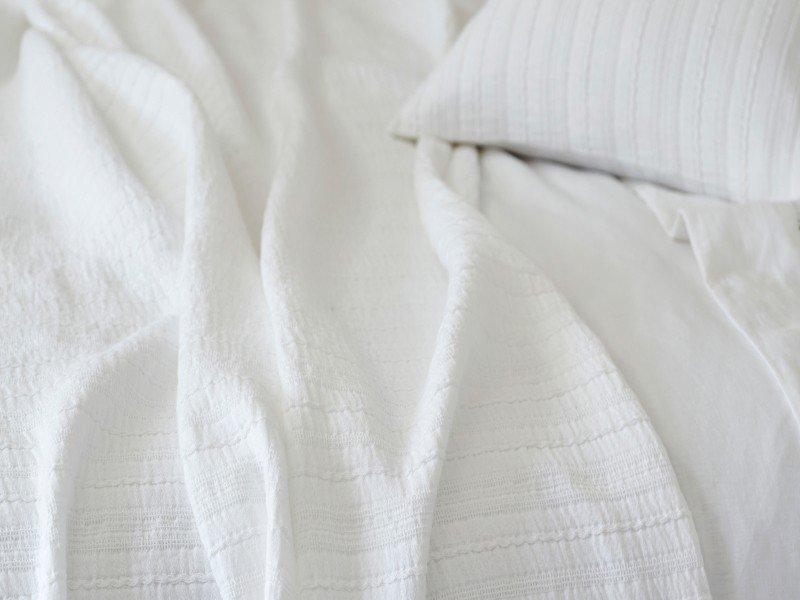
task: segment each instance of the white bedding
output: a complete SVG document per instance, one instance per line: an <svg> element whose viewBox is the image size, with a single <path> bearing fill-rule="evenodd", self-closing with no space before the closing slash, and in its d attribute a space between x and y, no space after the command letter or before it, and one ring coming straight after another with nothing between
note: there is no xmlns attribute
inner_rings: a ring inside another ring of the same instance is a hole
<svg viewBox="0 0 800 600"><path fill-rule="evenodd" d="M715 598L790 598L800 596L800 580L793 575L800 567L800 512L800 438L793 414L794 393L787 396L751 341L726 314L706 287L689 244L670 240L635 189L644 189L641 183L626 184L609 175L566 167L543 161L524 162L500 151L485 151L481 159L483 210L498 230L540 265L605 345L643 403L665 445L696 522L712 593ZM728 252L733 270L748 266L733 252ZM797 229L792 213L784 213L784 226ZM748 287L756 298L765 289L757 284ZM680 194L690 205L699 199ZM784 348L782 356L791 361L792 354Z"/></svg>
<svg viewBox="0 0 800 600"><path fill-rule="evenodd" d="M431 135L449 141L512 149L530 157L547 158L742 202L789 201L800 196L800 87L796 84L800 76L800 5L794 0L613 0L488 0L465 27L450 49L402 109L392 128L403 136Z"/></svg>
<svg viewBox="0 0 800 600"><path fill-rule="evenodd" d="M705 559L712 593L726 598L795 592L785 574L795 567L792 463L799 449L772 400L781 391L700 286L687 252L659 232L640 246L620 244L618 224L632 218L659 230L617 182L591 174L563 175L577 195L537 191L541 174L505 155L423 140L416 148L387 134L390 119L457 33L464 14L446 2L228 2L4 0L0 4L0 163L2 304L0 362L0 596L128 598L429 597L438 598L565 597L707 598ZM583 201L600 187L636 207L622 214ZM590 239L605 242L615 274L592 273L578 259L604 260ZM562 219L569 243L548 236L546 206ZM659 243L650 263L671 270L668 278L642 268L641 250ZM652 286L631 300L629 286L640 276ZM665 338L663 346L643 343L641 332ZM605 226L587 230L586 211ZM732 405L754 430L745 435ZM582 324L559 288L591 326Z"/></svg>

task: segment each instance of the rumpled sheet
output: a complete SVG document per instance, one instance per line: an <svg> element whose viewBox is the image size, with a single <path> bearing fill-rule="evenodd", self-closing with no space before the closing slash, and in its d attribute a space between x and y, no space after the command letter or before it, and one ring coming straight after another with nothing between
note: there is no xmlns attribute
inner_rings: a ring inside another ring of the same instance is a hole
<svg viewBox="0 0 800 600"><path fill-rule="evenodd" d="M661 444L641 406L598 342L539 269L505 242L477 210L479 174L476 151L425 140L416 148L388 136L384 127L458 27L459 12L442 2L314 2L195 4L34 0L2 5L4 36L0 98L2 338L3 419L0 425L0 595L11 597L258 597L493 598L526 596L703 598L709 596L692 520ZM253 61L230 62L230 55L251 52Z"/></svg>
<svg viewBox="0 0 800 600"><path fill-rule="evenodd" d="M792 414L795 429L800 433L800 370L797 363L800 351L800 203L756 203L751 206L738 206L710 197L679 193L641 182L634 186L673 239L690 242L706 285L722 309L739 328L769 367L784 394L785 401Z"/></svg>
<svg viewBox="0 0 800 600"><path fill-rule="evenodd" d="M541 160L524 160L501 151L485 149L481 154L481 210L503 236L540 265L585 322L597 334L639 398L665 446L694 519L711 592L715 599L800 598L800 580L793 575L800 570L800 432L793 414L796 396L789 395L745 329L722 307L716 293L730 291L760 305L744 325L769 325L782 318L787 327L772 329L774 342L797 335L790 325L800 309L790 301L794 282L792 254L800 253L796 217L779 204L742 206L676 192ZM739 215L744 228L714 228L715 236L699 237L699 253L689 243L673 241L640 196L646 187L662 196L658 216L671 229L679 205L696 218L723 216ZM798 369L798 354L787 344L768 349L787 368ZM727 279L739 284L727 287L717 284ZM750 219L761 210L770 218Z"/></svg>

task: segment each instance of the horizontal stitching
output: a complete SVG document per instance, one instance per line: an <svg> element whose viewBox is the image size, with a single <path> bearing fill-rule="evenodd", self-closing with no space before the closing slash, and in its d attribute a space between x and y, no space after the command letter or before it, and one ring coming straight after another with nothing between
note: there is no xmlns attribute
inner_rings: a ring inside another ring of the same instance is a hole
<svg viewBox="0 0 800 600"><path fill-rule="evenodd" d="M648 422L647 416L640 416L618 426L576 440L566 441L554 441L537 444L532 444L517 446L510 448L496 448L446 457L445 461L453 461L490 454L510 452L527 449L539 449L569 447L579 446L619 432L636 424ZM439 457L439 450L427 456L418 464L403 472L386 470L371 470L359 472L342 471L324 475L307 472L296 472L291 474L289 478L293 479L303 477L331 481L346 481L353 480L363 477L377 475L383 475L389 477L402 477L411 475Z"/></svg>
<svg viewBox="0 0 800 600"><path fill-rule="evenodd" d="M569 350L561 354L556 358L539 364L527 370L537 376L531 380L522 380L507 382L507 377L497 377L493 380L483 383L465 381L463 387L478 391L504 389L529 386L537 386L544 382L550 383L558 380L572 372L587 368L587 364L592 370L599 369L605 369L609 361L602 348L592 347L591 351L571 352ZM566 357L578 357L575 362L564 362ZM542 372L553 372L545 378L539 377Z"/></svg>
<svg viewBox="0 0 800 600"><path fill-rule="evenodd" d="M230 440L198 446L188 451L184 456L189 457L200 452L234 446L246 440L255 425L268 419L265 415L251 420L243 431ZM581 389L605 375L609 376L617 371L602 371L586 382L559 394L536 401L543 402L565 396L577 389ZM539 445L531 447L557 447L573 445L590 441L591 438L570 443L555 442L544 445ZM381 423L387 430L399 432L409 431L419 423L413 422L406 426L392 427ZM429 396L433 397L450 388L457 386L453 383L449 382L435 389ZM474 409L505 402L500 401L476 406L465 406L465 408ZM298 409L306 404L296 405L284 408ZM361 410L363 414L377 417L376 414ZM514 400L506 403L524 402L528 400ZM457 457L450 457L449 460L453 460Z"/></svg>
<svg viewBox="0 0 800 600"><path fill-rule="evenodd" d="M452 461L495 453L510 452L528 449L540 449L570 447L582 445L622 431L639 423L643 423L648 421L647 417L643 416L639 416L617 426L591 434L575 440L555 440L538 443L520 445L508 448L500 448L488 449L454 455L446 457L446 461Z"/></svg>
<svg viewBox="0 0 800 600"><path fill-rule="evenodd" d="M579 465L551 464L530 464L522 470L518 468L507 471L497 470L488 482L493 488L510 480L517 480L519 476L542 477L550 478L567 473L580 472L581 476L598 477L613 475L625 476L639 472L634 470L642 465L655 464L664 469L664 457L659 453L651 453L642 457L642 448L613 455L606 460L595 463L583 463ZM399 511L421 508L426 499L416 496L409 500L388 505L381 501L377 506L361 507L354 517L350 511L350 507L326 504L322 506L307 502L301 502L295 509L295 514L299 516L321 514L326 518L341 520L341 511L346 511L347 518L358 521L379 519L387 514L397 515ZM443 498L462 495L474 494L485 485L486 479L473 477L448 482L444 481L440 482L437 506L453 505L443 501Z"/></svg>
<svg viewBox="0 0 800 600"><path fill-rule="evenodd" d="M5 496L0 496L0 503L34 503L38 500L36 497L15 495L7 495Z"/></svg>
<svg viewBox="0 0 800 600"><path fill-rule="evenodd" d="M209 551L209 556L212 557L224 550L228 549L254 538L265 535L263 531L259 529L252 528L243 531L240 536L225 541L218 544Z"/></svg>
<svg viewBox="0 0 800 600"><path fill-rule="evenodd" d="M504 538L495 538L495 541L476 542L431 550L431 561L436 562L458 556L488 552L500 549L529 546L544 543L550 543L560 541L571 541L577 539L586 539L597 536L623 532L638 531L668 524L689 517L689 512L685 510L678 510L649 519L636 520L609 526L602 526L591 529L575 529L563 531L552 530L527 539L520 539L522 536L516 536Z"/></svg>
<svg viewBox="0 0 800 600"><path fill-rule="evenodd" d="M344 471L337 472L327 475L321 475L317 473L303 472L297 472L290 475L289 479L302 478L300 477L329 481L349 481L369 476L377 475L381 475L389 477L403 477L411 475L424 467L429 463L437 459L439 455L438 450L423 458L421 462L407 470L403 472L399 471L392 471L387 469L381 470L369 470L355 473Z"/></svg>
<svg viewBox="0 0 800 600"><path fill-rule="evenodd" d="M605 376L615 375L620 373L615 369L610 370L602 370L581 383L573 387L558 393L542 398L523 398L503 400L497 400L486 402L482 402L479 404L468 404L463 407L467 410L476 410L503 404L510 405L531 402L542 403L564 397L579 389L583 389L587 387L592 383Z"/></svg>
<svg viewBox="0 0 800 600"><path fill-rule="evenodd" d="M6 444L0 446L0 451L28 451L33 450L36 446L32 444L30 445L18 445Z"/></svg>
<svg viewBox="0 0 800 600"><path fill-rule="evenodd" d="M161 480L153 479L140 480L130 479L125 480L120 480L114 483L93 483L81 485L79 489L100 489L124 487L146 486L175 485L184 483L183 479L165 479Z"/></svg>
<svg viewBox="0 0 800 600"><path fill-rule="evenodd" d="M101 578L80 580L68 580L68 589L77 590L108 589L118 589L135 588L153 585L185 585L213 583L214 579L210 574L200 572L191 574L156 574L140 577Z"/></svg>
<svg viewBox="0 0 800 600"><path fill-rule="evenodd" d="M344 591L354 591L365 590L371 588L381 587L417 576L421 576L425 573L418 573L419 567L412 567L401 570L390 576L379 577L364 581L360 579L354 580L336 580L318 581L314 583L303 586L300 590L307 590L320 589Z"/></svg>
<svg viewBox="0 0 800 600"><path fill-rule="evenodd" d="M254 426L262 422L268 421L270 418L267 414L250 420L242 432L242 429L234 438L220 442L197 446L184 454L185 457L189 457L200 452L234 446L246 440L249 436ZM457 387L456 383L448 382L438 387L428 394L424 395L429 401L450 388ZM417 423L412 423L407 429L414 427Z"/></svg>

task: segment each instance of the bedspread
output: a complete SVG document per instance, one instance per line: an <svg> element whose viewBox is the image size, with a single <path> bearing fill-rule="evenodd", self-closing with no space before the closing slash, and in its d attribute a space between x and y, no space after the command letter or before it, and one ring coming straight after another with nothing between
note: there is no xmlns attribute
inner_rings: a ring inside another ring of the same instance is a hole
<svg viewBox="0 0 800 600"><path fill-rule="evenodd" d="M387 134L389 120L457 30L460 12L445 2L341 2L223 3L39 1L2 4L4 27L0 121L2 228L0 251L3 419L0 428L0 593L5 597L372 597L493 598L526 596L701 598L708 593L692 520L663 448L634 394L600 345L537 266L505 242L478 210L477 151L423 139L416 148Z"/></svg>

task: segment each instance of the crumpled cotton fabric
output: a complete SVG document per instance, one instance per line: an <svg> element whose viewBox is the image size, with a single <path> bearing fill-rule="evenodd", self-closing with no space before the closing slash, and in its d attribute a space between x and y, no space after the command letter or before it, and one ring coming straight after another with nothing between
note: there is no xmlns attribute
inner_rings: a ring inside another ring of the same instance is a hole
<svg viewBox="0 0 800 600"><path fill-rule="evenodd" d="M477 210L479 173L475 151L424 139L416 148L390 137L385 126L453 34L458 13L443 3L286 2L272 5L43 1L1 4L11 43L4 42L0 99L2 230L0 245L3 421L0 430L0 594L8 597L319 598L494 598L524 596L706 598L708 590L692 521L663 448L637 400L597 340L535 265L508 245ZM254 57L233 67L228 52Z"/></svg>
<svg viewBox="0 0 800 600"><path fill-rule="evenodd" d="M694 195L682 195L670 190L639 182L634 186L673 240L690 242L704 281L716 301L767 364L781 388L793 416L795 432L800 432L800 371L796 362L800 356L800 277L800 204L795 202L773 203L754 203L749 206L732 205L711 197Z"/></svg>
<svg viewBox="0 0 800 600"><path fill-rule="evenodd" d="M791 575L800 567L800 548L797 543L800 526L800 432L778 379L743 330L723 309L708 286L690 244L678 242L665 235L660 222L640 196L642 182L622 181L609 174L582 170L541 160L524 160L502 151L486 149L481 152L481 209L498 231L542 268L602 343L637 395L664 444L695 522L709 585L714 599L791 598L800 596L800 581ZM780 278L774 266L792 264L767 251L760 267L739 254L743 248L792 248L792 217L777 205L738 207L720 201L672 192L673 207L709 204L740 214L742 224L758 209L775 216L738 232L749 237L748 244L738 244L736 229L725 231L711 242L733 272L756 268L745 279L790 283L791 277ZM765 303L759 310L765 313L774 294L764 295L748 283L735 289ZM671 209L659 214L669 229L676 223ZM786 365L793 363L788 345L783 356ZM671 205L651 203L652 207L667 209ZM723 272L717 259L713 271Z"/></svg>

